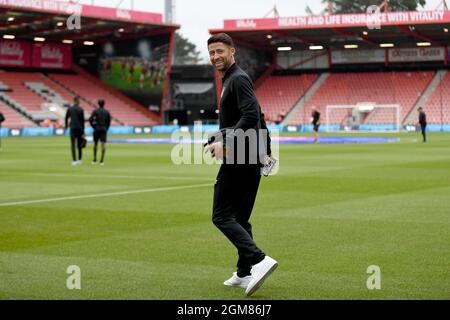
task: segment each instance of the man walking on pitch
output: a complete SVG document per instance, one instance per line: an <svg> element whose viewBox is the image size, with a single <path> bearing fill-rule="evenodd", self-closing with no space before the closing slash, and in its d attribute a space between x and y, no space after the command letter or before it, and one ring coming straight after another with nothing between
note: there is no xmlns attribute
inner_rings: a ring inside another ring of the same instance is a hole
<svg viewBox="0 0 450 320"><path fill-rule="evenodd" d="M98 101L99 108L93 111L89 119L89 121L94 130L93 136L94 140L94 145L93 149L94 157L92 164L95 165L97 164L97 151L98 143L100 140L102 151L101 156L100 165L104 165L105 154L106 150L107 135L111 122L111 117L109 111L104 108L105 102L103 99Z"/></svg>
<svg viewBox="0 0 450 320"><path fill-rule="evenodd" d="M2 123L6 120L3 114L0 112L0 149L1 147L1 133Z"/></svg>
<svg viewBox="0 0 450 320"><path fill-rule="evenodd" d="M318 112L317 108L314 106L312 109L312 115L311 113L313 129L314 142L317 143L318 141L318 135L320 124L320 112Z"/></svg>
<svg viewBox="0 0 450 320"><path fill-rule="evenodd" d="M230 279L224 282L225 285L245 288L248 296L254 293L263 283L268 276L274 271L278 264L275 260L268 256L258 247L253 239L252 228L249 221L256 197L261 177L261 168L259 164L251 164L251 161L245 161L245 164L235 164L233 160L228 159L227 143L219 142L211 143L208 147L213 157L224 161L219 170L214 190L213 214L212 219L215 225L232 243L238 250L237 270ZM266 125L249 76L235 63L235 49L232 39L224 32L210 37L208 41L208 49L211 62L222 78L222 92L219 117L220 123L220 129L231 128L234 133L239 129L247 132L251 130L267 129ZM267 152L270 156L270 138ZM224 141L228 141L227 137Z"/></svg>
<svg viewBox="0 0 450 320"><path fill-rule="evenodd" d="M425 144L426 140L426 130L427 124L426 115L424 112L422 107L421 107L418 109L419 113L419 123L421 128L422 138L423 136L423 141Z"/></svg>
<svg viewBox="0 0 450 320"><path fill-rule="evenodd" d="M84 122L85 121L83 109L79 106L80 100L79 96L74 97L74 104L67 110L65 118L65 128L69 128L68 123L70 119L70 134L71 144L72 160L73 158L72 165L74 166L82 164L82 152L84 140L84 131L85 127ZM76 146L78 150L78 159L76 156Z"/></svg>

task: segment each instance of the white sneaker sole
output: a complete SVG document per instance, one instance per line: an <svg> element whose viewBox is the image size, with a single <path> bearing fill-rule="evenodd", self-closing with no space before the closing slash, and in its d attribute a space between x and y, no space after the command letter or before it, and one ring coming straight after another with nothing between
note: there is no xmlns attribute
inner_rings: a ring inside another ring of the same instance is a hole
<svg viewBox="0 0 450 320"><path fill-rule="evenodd" d="M249 286L248 285L236 284L238 285L229 284L224 282L224 285L230 287L235 287L245 289Z"/></svg>
<svg viewBox="0 0 450 320"><path fill-rule="evenodd" d="M266 270L263 271L263 275L252 284L253 280L247 288L246 293L247 296L250 296L260 288L264 282L273 272L276 268L277 268L278 264L275 260L274 263L271 264L266 267Z"/></svg>

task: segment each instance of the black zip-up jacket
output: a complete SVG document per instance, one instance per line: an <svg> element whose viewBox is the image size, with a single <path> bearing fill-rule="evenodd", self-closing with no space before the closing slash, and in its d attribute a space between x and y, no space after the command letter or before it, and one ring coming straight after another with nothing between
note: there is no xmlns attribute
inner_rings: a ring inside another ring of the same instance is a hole
<svg viewBox="0 0 450 320"><path fill-rule="evenodd" d="M419 112L419 121L420 125L425 126L427 123L426 116L424 112Z"/></svg>
<svg viewBox="0 0 450 320"><path fill-rule="evenodd" d="M108 131L111 121L111 117L109 111L103 108L99 108L94 110L89 119L89 121L94 130L103 130Z"/></svg>
<svg viewBox="0 0 450 320"><path fill-rule="evenodd" d="M72 105L74 106L69 107L66 113L65 122L65 126L67 129L69 118L70 120L70 128L73 130L80 130L84 131L85 126L84 123L84 112L82 108L77 105Z"/></svg>
<svg viewBox="0 0 450 320"><path fill-rule="evenodd" d="M234 63L226 72L222 80L222 91L220 103L219 123L220 129L232 128L233 130L241 129L245 131L249 129L254 129L256 130L263 129L267 130L267 154L271 154L271 149L270 147L271 141L268 129L260 106L257 100L250 77L238 66Z"/></svg>
<svg viewBox="0 0 450 320"><path fill-rule="evenodd" d="M313 118L312 123L313 125L317 125L320 119L320 113L318 111L314 111L312 115Z"/></svg>
<svg viewBox="0 0 450 320"><path fill-rule="evenodd" d="M5 121L5 119L4 115L0 112L0 124Z"/></svg>

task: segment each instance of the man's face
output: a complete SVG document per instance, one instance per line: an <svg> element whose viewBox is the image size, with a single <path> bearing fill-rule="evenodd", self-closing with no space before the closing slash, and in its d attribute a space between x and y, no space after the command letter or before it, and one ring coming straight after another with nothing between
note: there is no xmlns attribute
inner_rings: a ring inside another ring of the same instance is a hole
<svg viewBox="0 0 450 320"><path fill-rule="evenodd" d="M235 48L230 47L223 43L217 42L218 43L213 43L208 46L210 60L214 68L218 71L226 71L234 62Z"/></svg>

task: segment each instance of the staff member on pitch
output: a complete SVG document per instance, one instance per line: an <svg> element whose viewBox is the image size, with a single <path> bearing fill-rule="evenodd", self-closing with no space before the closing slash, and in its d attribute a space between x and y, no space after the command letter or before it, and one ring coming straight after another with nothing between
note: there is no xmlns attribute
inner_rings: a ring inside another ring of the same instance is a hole
<svg viewBox="0 0 450 320"><path fill-rule="evenodd" d="M85 127L84 122L85 121L83 109L79 106L80 100L79 96L75 96L73 106L69 107L66 113L65 120L65 128L68 128L68 123L70 119L70 134L71 144L72 158L73 160L72 165L82 165L82 152L84 136L84 131ZM78 161L76 155L75 144L77 145L78 153Z"/></svg>
<svg viewBox="0 0 450 320"><path fill-rule="evenodd" d="M426 116L425 112L424 112L422 107L421 107L418 109L419 113L419 122L421 129L422 136L423 138L423 142L425 143L427 139L426 138L426 131L427 123Z"/></svg>
<svg viewBox="0 0 450 320"><path fill-rule="evenodd" d="M313 129L314 142L317 143L318 141L319 130L320 124L320 113L315 106L313 107L312 108L312 115L311 113Z"/></svg>
<svg viewBox="0 0 450 320"><path fill-rule="evenodd" d="M251 225L249 221L256 197L261 177L259 164L227 164L223 142L216 142L208 146L214 158L224 161L219 170L214 190L214 199L212 220L215 225L232 243L237 248L239 257L237 265L237 271L231 278L224 282L225 285L245 288L248 296L255 292L278 265L277 261L268 256L258 247L253 239ZM220 105L220 129L230 128L243 130L265 128L265 123L250 78L235 62L235 49L232 39L224 32L210 37L208 41L208 49L211 63L221 76L223 90Z"/></svg>
<svg viewBox="0 0 450 320"><path fill-rule="evenodd" d="M1 147L1 133L2 123L6 120L3 114L0 112L0 149Z"/></svg>
<svg viewBox="0 0 450 320"><path fill-rule="evenodd" d="M99 108L95 109L91 115L89 121L94 130L93 136L94 140L94 145L93 149L94 157L92 164L97 164L97 151L98 143L100 140L102 151L101 156L100 165L104 165L104 161L106 149L107 135L111 122L111 117L109 111L104 108L105 102L103 99L98 101Z"/></svg>

